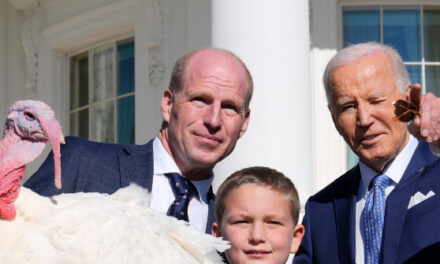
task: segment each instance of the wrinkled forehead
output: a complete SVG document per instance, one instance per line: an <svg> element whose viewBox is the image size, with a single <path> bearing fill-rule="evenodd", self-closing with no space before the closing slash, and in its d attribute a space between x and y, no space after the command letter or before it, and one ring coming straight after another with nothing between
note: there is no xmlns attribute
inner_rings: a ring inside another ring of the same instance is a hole
<svg viewBox="0 0 440 264"><path fill-rule="evenodd" d="M381 53L377 53L371 55L362 57L352 62L338 67L333 70L330 74L329 79L330 83L330 87L333 91L338 85L352 85L365 83L365 82L375 78L378 78L382 80L388 80L395 81L395 72L392 63L390 59L386 54Z"/></svg>
<svg viewBox="0 0 440 264"><path fill-rule="evenodd" d="M371 54L367 54L360 56L353 60L343 60L335 65L329 74L330 80L334 79L335 72L337 72L341 69L352 69L356 68L358 71L362 71L363 69L367 67L371 70L372 69L382 71L387 74L394 75L394 68L391 59L389 55L383 52L376 52ZM346 77L352 77L351 75Z"/></svg>

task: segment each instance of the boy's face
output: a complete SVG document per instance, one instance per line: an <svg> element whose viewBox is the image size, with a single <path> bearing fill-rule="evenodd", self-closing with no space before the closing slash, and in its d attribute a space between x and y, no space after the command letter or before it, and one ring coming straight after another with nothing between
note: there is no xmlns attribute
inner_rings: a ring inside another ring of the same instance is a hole
<svg viewBox="0 0 440 264"><path fill-rule="evenodd" d="M304 233L304 228L301 224L295 227L294 221L291 215L290 203L286 198L277 191L273 190L268 187L254 184L245 184L232 191L225 199L225 209L221 225L214 223L212 234L218 237L222 236L231 242L231 249L226 251L226 256L231 264L253 263L278 264L284 263L288 260L289 253L296 253Z"/></svg>

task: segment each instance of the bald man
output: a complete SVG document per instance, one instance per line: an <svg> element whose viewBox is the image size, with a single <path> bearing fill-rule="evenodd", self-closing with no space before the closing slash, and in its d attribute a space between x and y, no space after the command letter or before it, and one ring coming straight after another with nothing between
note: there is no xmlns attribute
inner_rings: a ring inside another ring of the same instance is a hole
<svg viewBox="0 0 440 264"><path fill-rule="evenodd" d="M130 145L99 143L75 137L66 137L66 144L62 146L62 190L57 190L53 184L53 159L51 153L41 167L24 185L42 195L50 196L61 193L78 192L92 192L111 193L133 182L149 190L152 195L150 207L157 210L187 221L195 228L203 232L210 233L214 217L214 196L211 185L214 176L212 171L215 165L233 151L237 141L246 131L250 115L249 104L252 96L253 86L252 78L245 64L235 55L228 51L210 48L197 50L185 55L175 63L169 87L163 94L161 105L163 124L156 137L144 145Z"/></svg>

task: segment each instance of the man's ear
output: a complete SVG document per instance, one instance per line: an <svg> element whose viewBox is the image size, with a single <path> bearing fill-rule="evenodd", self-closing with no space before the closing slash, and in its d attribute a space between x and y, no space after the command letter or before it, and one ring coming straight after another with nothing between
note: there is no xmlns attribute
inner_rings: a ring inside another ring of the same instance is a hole
<svg viewBox="0 0 440 264"><path fill-rule="evenodd" d="M242 123L240 132L239 137L240 138L246 131L249 123L250 115L251 110L249 109L248 109L245 114L244 117L243 123Z"/></svg>
<svg viewBox="0 0 440 264"><path fill-rule="evenodd" d="M162 100L161 103L161 111L163 116L163 120L168 123L169 123L171 112L171 111L173 104L173 93L170 89L166 89L163 94Z"/></svg>
<svg viewBox="0 0 440 264"><path fill-rule="evenodd" d="M301 224L297 224L294 230L292 245L291 248L291 253L293 254L297 252L303 238L305 233L305 229L303 225Z"/></svg>
<svg viewBox="0 0 440 264"><path fill-rule="evenodd" d="M219 226L217 222L214 222L212 228L211 234L215 237L222 237L221 231Z"/></svg>

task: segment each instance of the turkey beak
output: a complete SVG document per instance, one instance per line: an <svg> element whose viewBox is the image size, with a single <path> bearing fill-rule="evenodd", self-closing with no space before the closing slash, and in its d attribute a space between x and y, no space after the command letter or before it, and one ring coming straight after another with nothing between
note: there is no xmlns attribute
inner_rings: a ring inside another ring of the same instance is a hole
<svg viewBox="0 0 440 264"><path fill-rule="evenodd" d="M65 139L63 134L61 134L60 139L60 143L62 144L66 144Z"/></svg>
<svg viewBox="0 0 440 264"><path fill-rule="evenodd" d="M39 130L32 132L32 136L37 139L40 140L48 140L49 138L46 132L40 129L41 130Z"/></svg>

